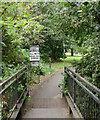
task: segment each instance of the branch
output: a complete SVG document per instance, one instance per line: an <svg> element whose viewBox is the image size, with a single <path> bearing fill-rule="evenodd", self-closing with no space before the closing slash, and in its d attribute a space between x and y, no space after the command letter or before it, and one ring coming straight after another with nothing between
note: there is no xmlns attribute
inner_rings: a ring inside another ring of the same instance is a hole
<svg viewBox="0 0 100 120"><path fill-rule="evenodd" d="M0 17L4 14L5 14L6 11L9 6L15 2L11 2L11 4L10 2L6 8L3 9L5 10L1 13Z"/></svg>
<svg viewBox="0 0 100 120"><path fill-rule="evenodd" d="M14 20L17 14L16 12L13 18L12 18L10 22Z"/></svg>

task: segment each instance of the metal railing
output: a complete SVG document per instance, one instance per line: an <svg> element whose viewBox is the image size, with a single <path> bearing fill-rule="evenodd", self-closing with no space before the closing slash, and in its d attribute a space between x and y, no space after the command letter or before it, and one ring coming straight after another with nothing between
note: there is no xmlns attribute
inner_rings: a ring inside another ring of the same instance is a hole
<svg viewBox="0 0 100 120"><path fill-rule="evenodd" d="M99 120L100 116L100 89L99 89L95 86L87 81L83 78L77 73L73 72L75 71L70 69L71 68L66 67L65 66L64 71L67 76L65 78L65 86L63 87L67 88L68 92L68 94L71 98L73 102L77 107L78 109L81 113L83 118L86 119L91 118L89 119L94 119Z"/></svg>
<svg viewBox="0 0 100 120"><path fill-rule="evenodd" d="M14 74L10 77L0 84L1 91L0 92L0 96L2 96L2 101L1 99L2 103L2 111L1 109L2 115L2 120L6 120L9 119L13 112L16 107L17 109L17 104L19 103L25 92L26 90L27 92L26 79L26 74L25 76L26 71L26 67L23 68Z"/></svg>

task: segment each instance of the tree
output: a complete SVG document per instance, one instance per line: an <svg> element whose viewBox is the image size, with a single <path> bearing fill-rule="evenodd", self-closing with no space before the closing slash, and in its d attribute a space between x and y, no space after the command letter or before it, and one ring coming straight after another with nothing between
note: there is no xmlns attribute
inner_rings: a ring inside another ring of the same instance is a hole
<svg viewBox="0 0 100 120"><path fill-rule="evenodd" d="M3 3L1 11L2 22L3 39L2 43L3 47L3 61L17 65L18 62L22 63L24 57L28 62L28 52L29 46L35 44L33 45L39 44L40 46L41 57L45 60L49 58L51 56L53 60L57 60L64 55L64 47L66 47L66 50L74 48L74 46L90 48L90 51L87 50L88 55L84 58L82 62L85 61L83 65L84 71L84 73L82 68L81 67L82 74L86 74L85 72L85 68L88 67L87 69L89 76L90 77L91 77L93 73L89 73L91 66L92 65L87 62L88 58L91 62L93 66L95 66L93 61L97 61L99 57L99 52L96 54L96 51L99 51L100 47L98 46L100 41L98 40L99 32L100 16L98 11L99 7L98 3L94 2L85 2L81 3L71 2L63 2L57 3L53 2L49 2L43 3L45 2L33 3L34 4L28 3L16 3L10 2L12 3ZM79 66L83 66L81 62ZM98 62L95 62L98 67ZM98 69L96 68L97 69L92 69L94 70ZM91 58L94 57L94 59ZM93 45L96 44L98 45Z"/></svg>
<svg viewBox="0 0 100 120"><path fill-rule="evenodd" d="M2 5L1 12L2 22L1 20L2 26L2 38L3 50L3 54L2 58L3 56L2 60L8 63L12 63L16 65L20 62L20 64L23 60L23 54L27 52L27 50L31 44L36 44L38 40L39 43L39 40L33 37L36 36L34 35L39 36L35 34L40 31L44 26L39 24L39 23L36 19L40 18L40 16L35 14L35 9L37 4L36 3L30 4L32 3L16 3L12 2L10 3L3 3Z"/></svg>
<svg viewBox="0 0 100 120"><path fill-rule="evenodd" d="M100 12L99 6L100 8L100 1L98 5L98 3L92 8L92 12L91 16L93 17L92 26L92 31L90 35L90 36L87 37L87 41L84 43L86 46L86 43L88 47L91 47L90 51L88 52L86 56L83 57L81 61L77 64L75 63L76 68L77 72L81 73L81 75L91 82L91 83L95 85L99 88L100 88L100 81L99 83L100 75L100 68L99 70L100 64L100 39L99 41L100 34L99 36L100 30L100 25L99 27L100 21L100 14L99 10ZM88 2L87 4L89 4Z"/></svg>

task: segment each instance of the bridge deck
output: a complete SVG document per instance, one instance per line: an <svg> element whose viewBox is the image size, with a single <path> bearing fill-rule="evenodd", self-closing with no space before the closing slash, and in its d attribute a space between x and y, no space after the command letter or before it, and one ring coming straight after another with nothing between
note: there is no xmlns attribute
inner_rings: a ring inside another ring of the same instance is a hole
<svg viewBox="0 0 100 120"><path fill-rule="evenodd" d="M37 89L34 91L33 89L30 94L30 99L27 101L23 110L24 111L22 117L23 118L70 118L72 117L68 112L66 100L62 97L61 96L59 87L58 89L58 85L61 81L62 78L63 80L63 76L60 74L64 71L62 70L61 70L57 72L50 76L51 77L46 78L45 82L41 83L43 84L38 85Z"/></svg>

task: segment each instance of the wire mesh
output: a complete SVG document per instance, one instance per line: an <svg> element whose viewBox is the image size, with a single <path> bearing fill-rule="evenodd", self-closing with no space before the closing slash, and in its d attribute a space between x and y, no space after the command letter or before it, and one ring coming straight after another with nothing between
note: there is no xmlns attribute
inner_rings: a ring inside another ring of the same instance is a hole
<svg viewBox="0 0 100 120"><path fill-rule="evenodd" d="M66 71L67 77L68 78L64 80L67 80L67 85L68 91L74 102L77 106L79 110L84 118L85 119L92 119L99 120L100 116L100 104L97 103L90 95L90 94L85 91L75 80L76 79L73 79ZM96 96L99 96L94 92L92 93ZM76 78L75 76L74 78Z"/></svg>
<svg viewBox="0 0 100 120"><path fill-rule="evenodd" d="M6 119L10 116L9 115L12 111L12 109L15 104L15 85L14 84L12 85L4 92L2 96L3 100L3 106L2 119Z"/></svg>
<svg viewBox="0 0 100 120"><path fill-rule="evenodd" d="M12 85L8 87L2 94L2 104L3 104L2 108L3 106L2 111L2 120L7 120L10 116L12 113L14 109L15 106L16 108L16 105L23 91L26 87L26 78L25 73L17 79L13 84L10 84ZM4 88L17 78L21 73L22 75L22 70L21 72L16 75L18 76L16 76L12 79L10 79L12 80L8 82L2 89Z"/></svg>
<svg viewBox="0 0 100 120"><path fill-rule="evenodd" d="M73 80L69 75L68 78L69 76L68 81L68 90L72 98L73 98Z"/></svg>

